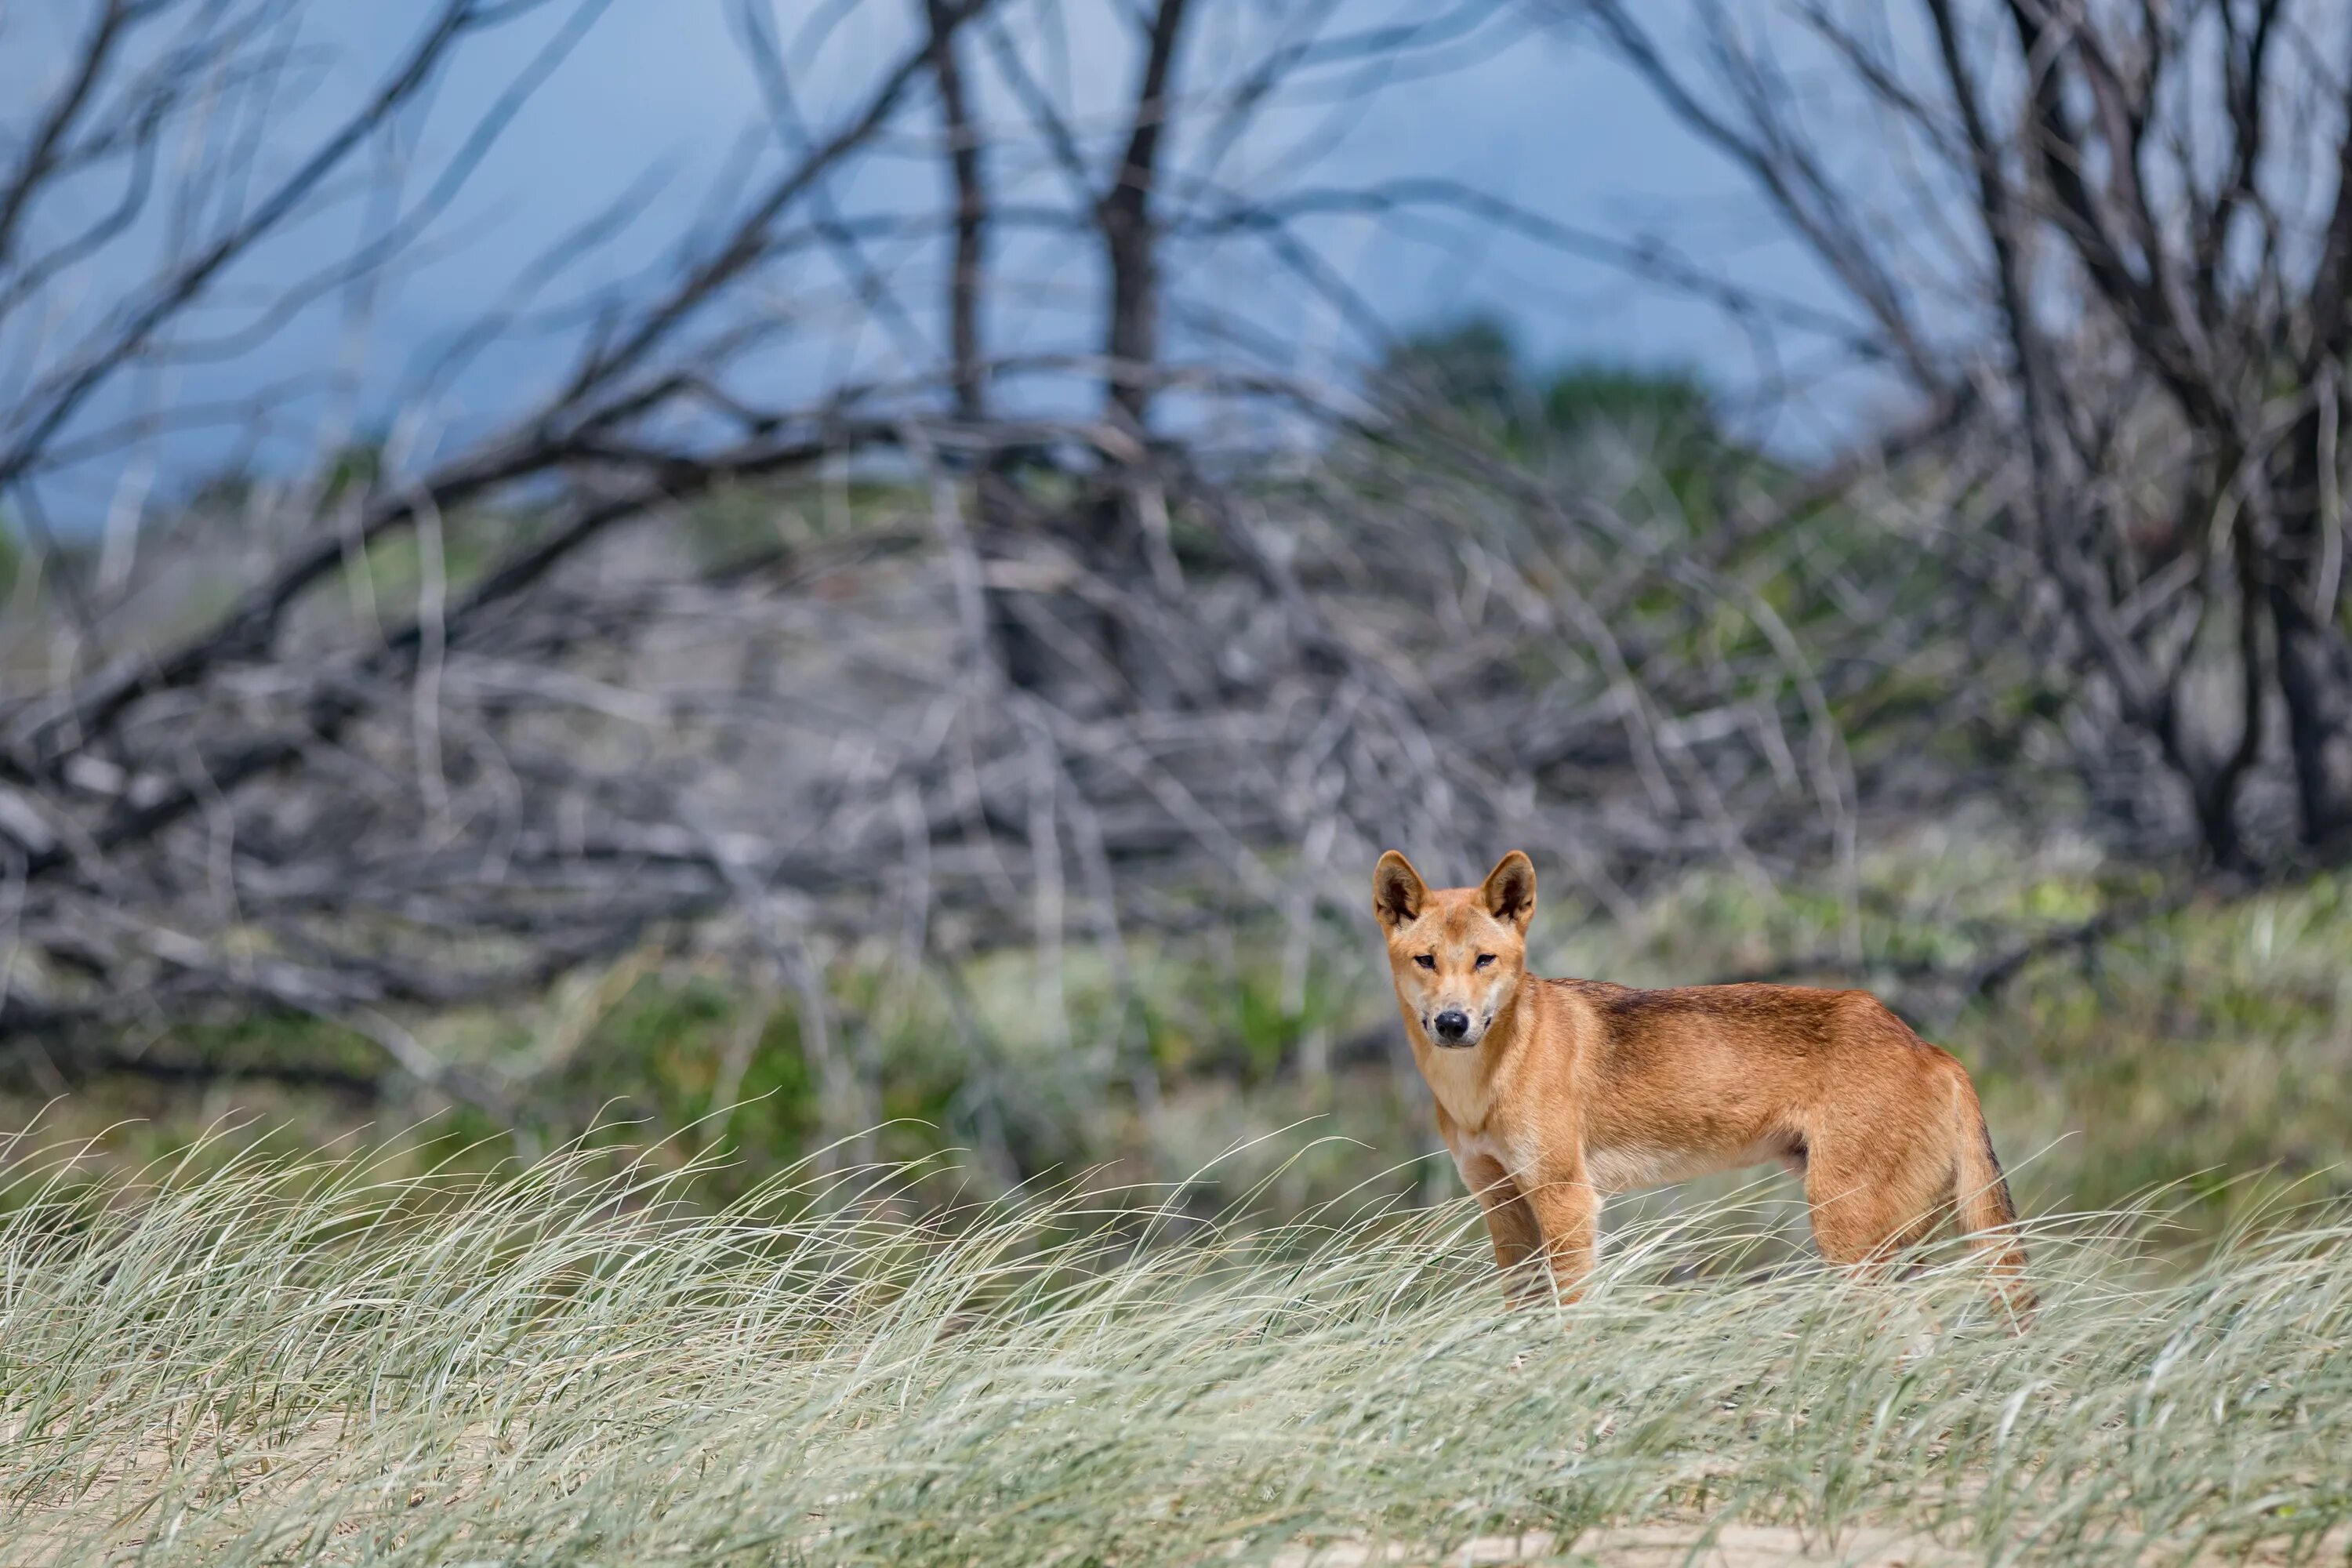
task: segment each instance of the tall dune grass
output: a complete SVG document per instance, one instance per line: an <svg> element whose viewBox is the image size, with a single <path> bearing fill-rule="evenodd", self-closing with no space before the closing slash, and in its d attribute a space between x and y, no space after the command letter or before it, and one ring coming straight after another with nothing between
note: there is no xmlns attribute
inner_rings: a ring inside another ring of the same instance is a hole
<svg viewBox="0 0 2352 1568"><path fill-rule="evenodd" d="M1475 1537L1530 1532L1520 1550L1564 1556L1639 1525L1697 1545L1738 1521L1782 1525L1825 1558L1895 1530L1957 1558L2063 1563L2343 1555L2352 1485L2352 1217L2335 1208L2278 1215L2185 1273L2153 1268L2145 1216L2078 1216L2033 1238L2042 1316L2022 1337L2003 1331L1963 1259L1874 1289L1805 1268L1757 1268L1769 1240L1734 1207L1620 1236L1589 1298L1567 1311L1504 1312L1469 1209L1331 1211L1278 1226L1192 1216L1171 1195L1033 1194L944 1215L911 1211L905 1171L774 1183L721 1214L677 1202L683 1175L576 1152L507 1174L389 1175L368 1160L236 1156L94 1181L67 1151L16 1160L0 1246L0 1561L42 1563L1137 1564L1388 1560L1433 1563Z"/></svg>

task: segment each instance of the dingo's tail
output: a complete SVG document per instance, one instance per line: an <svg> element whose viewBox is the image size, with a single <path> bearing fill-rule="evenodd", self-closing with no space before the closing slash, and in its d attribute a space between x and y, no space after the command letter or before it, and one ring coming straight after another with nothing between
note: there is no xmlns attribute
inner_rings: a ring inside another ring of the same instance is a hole
<svg viewBox="0 0 2352 1568"><path fill-rule="evenodd" d="M1981 1108L1972 1086L1961 1076L1958 1080L1955 1194L1957 1215L1969 1248L1984 1258L1994 1275L1993 1293L2011 1315L2013 1326L2021 1331L2028 1326L2036 1306L2034 1295L2025 1282L2026 1255L2019 1232L2018 1218L2002 1168L1995 1153Z"/></svg>

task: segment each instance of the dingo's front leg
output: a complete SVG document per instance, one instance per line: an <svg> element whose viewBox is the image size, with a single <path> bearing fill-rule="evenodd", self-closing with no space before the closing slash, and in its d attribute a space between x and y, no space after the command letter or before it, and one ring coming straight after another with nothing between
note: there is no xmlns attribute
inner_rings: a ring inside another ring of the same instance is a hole
<svg viewBox="0 0 2352 1568"><path fill-rule="evenodd" d="M1558 1300L1563 1306L1576 1300L1595 1263L1601 1198L1579 1163L1543 1170L1534 1181L1520 1180L1519 1190L1538 1226Z"/></svg>
<svg viewBox="0 0 2352 1568"><path fill-rule="evenodd" d="M1507 1305L1524 1305L1541 1291L1541 1232L1533 1211L1502 1163L1489 1155L1474 1155L1457 1159L1458 1170L1481 1202Z"/></svg>

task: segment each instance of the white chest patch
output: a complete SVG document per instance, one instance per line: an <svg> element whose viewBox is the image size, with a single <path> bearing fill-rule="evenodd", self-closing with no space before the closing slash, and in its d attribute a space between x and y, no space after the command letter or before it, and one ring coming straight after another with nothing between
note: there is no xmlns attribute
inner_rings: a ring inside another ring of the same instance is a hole
<svg viewBox="0 0 2352 1568"><path fill-rule="evenodd" d="M1466 1130L1483 1125L1487 1119L1492 1099L1490 1087L1481 1068L1481 1047L1451 1050L1433 1047L1427 1053L1425 1075L1437 1102L1453 1121Z"/></svg>

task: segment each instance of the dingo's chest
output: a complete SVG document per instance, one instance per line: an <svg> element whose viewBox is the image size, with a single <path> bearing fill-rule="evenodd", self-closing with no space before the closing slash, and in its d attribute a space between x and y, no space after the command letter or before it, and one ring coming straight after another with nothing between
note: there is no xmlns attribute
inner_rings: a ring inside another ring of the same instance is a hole
<svg viewBox="0 0 2352 1568"><path fill-rule="evenodd" d="M1449 1119L1468 1135L1469 1130L1482 1128L1488 1120L1494 1100L1494 1085L1482 1059L1483 1048L1450 1049L1430 1047L1421 1053L1421 1068L1435 1100Z"/></svg>

